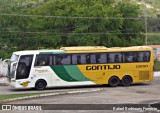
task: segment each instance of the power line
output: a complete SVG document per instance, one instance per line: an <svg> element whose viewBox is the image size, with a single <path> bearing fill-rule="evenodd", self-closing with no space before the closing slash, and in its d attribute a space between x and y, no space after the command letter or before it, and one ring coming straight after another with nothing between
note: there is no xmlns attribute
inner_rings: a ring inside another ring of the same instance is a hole
<svg viewBox="0 0 160 113"><path fill-rule="evenodd" d="M70 35L74 36L81 35L101 35L114 34L120 35L121 34L126 35L130 35L139 34L143 35L145 33L77 33L79 34L75 33L77 34L69 34ZM32 39L39 39L46 38L51 37L52 38L56 38L58 37L50 36L39 36L37 37L30 37L16 38L3 38L4 39L23 39L27 38ZM68 34L61 34L55 34L55 36L68 36ZM40 38L40 37L41 37L42 38ZM1 39L2 39L2 38L1 38Z"/></svg>
<svg viewBox="0 0 160 113"><path fill-rule="evenodd" d="M48 34L82 34L82 33L58 33L56 32L56 33L53 32L42 32L42 31L31 32L31 31L0 31L0 32L4 32L5 33L6 32L6 33L24 33L24 34L45 34L48 33ZM124 32L124 31L132 31L135 30L135 29L123 29L123 30L114 30L114 31L107 31L107 32L96 32L96 33L115 33L115 32L122 32L123 31ZM85 32L86 34L90 34L90 33ZM142 29L136 29L136 30L142 30ZM93 33L93 34L95 34ZM78 27L77 27L78 28ZM83 34L84 34L84 33ZM92 34L92 33L91 33Z"/></svg>
<svg viewBox="0 0 160 113"><path fill-rule="evenodd" d="M114 34L118 35L122 34L123 35L127 35L140 34L145 34L143 33L116 33L102 32L98 32L96 33L58 33L52 34L53 36L51 37L58 36L66 36L70 35L74 36L83 35L101 35ZM43 35L45 36L37 36L40 37L49 37L47 36ZM31 37L33 37L32 35ZM8 39L7 37L6 39ZM24 37L25 37L25 36L24 35ZM34 35L34 37L35 37L35 36Z"/></svg>
<svg viewBox="0 0 160 113"><path fill-rule="evenodd" d="M34 15L20 14L0 14L0 16L11 16L26 17L39 17L44 18L42 17L47 18L55 18L70 19L115 19L113 20L120 19L120 20L127 19L134 19L138 20L143 18L139 17L90 17L76 16L56 16L42 15Z"/></svg>

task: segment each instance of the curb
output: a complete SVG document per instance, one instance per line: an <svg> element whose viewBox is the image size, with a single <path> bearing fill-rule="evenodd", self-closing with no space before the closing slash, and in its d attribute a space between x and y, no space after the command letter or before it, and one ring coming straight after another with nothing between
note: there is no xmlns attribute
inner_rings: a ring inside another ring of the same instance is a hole
<svg viewBox="0 0 160 113"><path fill-rule="evenodd" d="M158 72L154 72L154 77L156 78L160 77L160 71L156 71Z"/></svg>
<svg viewBox="0 0 160 113"><path fill-rule="evenodd" d="M153 111L156 112L160 112L160 107L158 108L157 106L155 107L153 106L155 105L158 105L159 107L160 101L155 102L149 103L149 107L154 108L157 108L157 110Z"/></svg>
<svg viewBox="0 0 160 113"><path fill-rule="evenodd" d="M40 94L32 96L28 96L16 98L10 99L5 100L1 101L0 102L1 103L9 102L19 100L29 99L43 97L52 96L63 95L72 94L85 93L93 92L104 91L103 87L102 89L101 87L100 89L88 90L73 91L66 92L52 93L45 93L47 94L43 93L45 94Z"/></svg>

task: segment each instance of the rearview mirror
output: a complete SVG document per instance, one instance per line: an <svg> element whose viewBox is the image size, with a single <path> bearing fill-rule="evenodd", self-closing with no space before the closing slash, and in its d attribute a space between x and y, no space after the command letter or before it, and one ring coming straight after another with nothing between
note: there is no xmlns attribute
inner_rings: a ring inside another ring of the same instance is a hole
<svg viewBox="0 0 160 113"><path fill-rule="evenodd" d="M5 59L4 61L3 59L3 67L7 67L9 62L9 59Z"/></svg>

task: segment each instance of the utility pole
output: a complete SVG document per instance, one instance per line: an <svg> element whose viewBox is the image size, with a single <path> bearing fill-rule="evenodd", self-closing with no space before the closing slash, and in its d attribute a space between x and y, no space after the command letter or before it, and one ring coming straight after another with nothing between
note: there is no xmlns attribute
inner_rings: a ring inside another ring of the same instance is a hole
<svg viewBox="0 0 160 113"><path fill-rule="evenodd" d="M143 0L145 6L144 13L145 13L144 17L145 21L144 19L145 23L145 45L147 45L148 44L147 39L148 41L147 31L148 33L147 26L147 6L145 0Z"/></svg>

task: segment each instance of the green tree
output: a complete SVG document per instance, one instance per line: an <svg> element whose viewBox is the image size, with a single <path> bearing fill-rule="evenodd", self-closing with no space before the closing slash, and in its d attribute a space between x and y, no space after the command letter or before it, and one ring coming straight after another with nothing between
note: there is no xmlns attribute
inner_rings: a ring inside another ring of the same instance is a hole
<svg viewBox="0 0 160 113"><path fill-rule="evenodd" d="M1 34L0 38L8 47L12 48L13 47L18 49L16 50L31 49L36 49L39 47L44 47L48 48L52 47L54 48L58 48L62 46L82 46L89 45L96 46L94 45L111 47L116 46L144 45L144 38L143 34L144 30L144 22L140 18L141 12L139 6L131 3L130 0L123 2L117 2L117 0L59 0L30 0L23 2L25 0L16 0L11 4L8 0L4 1L0 0L0 4L2 2L11 6L4 9L0 9L0 14L12 14L10 15L0 15L0 28Z"/></svg>
<svg viewBox="0 0 160 113"><path fill-rule="evenodd" d="M123 3L119 3L117 8L119 12L119 13L123 15L123 24L121 28L121 30L122 34L118 36L121 37L122 37L122 39L124 43L125 46L138 45L142 45L144 41L144 35L141 34L145 31L145 26L143 21L144 21L143 19L139 18L139 15L141 15L141 11L139 6L134 4L130 4L130 2L121 2Z"/></svg>
<svg viewBox="0 0 160 113"><path fill-rule="evenodd" d="M84 1L79 0L75 1L76 0L60 0L62 1L56 0L54 1L50 0L45 4L35 9L31 10L31 14L41 15L46 16L52 16L49 18L35 17L32 24L30 24L29 29L33 30L37 30L41 32L41 33L45 32L45 35L49 36L53 36L53 39L60 38L59 43L51 45L56 48L60 43L60 46L65 46L88 45L94 45L115 46L123 46L138 45L142 45L145 37L141 34L144 32L144 23L140 20L136 19L140 17L140 11L139 6L133 5L129 2L121 2L117 3L116 1L110 0L104 0L100 1L92 0L82 0ZM132 18L134 19L127 19Z"/></svg>

